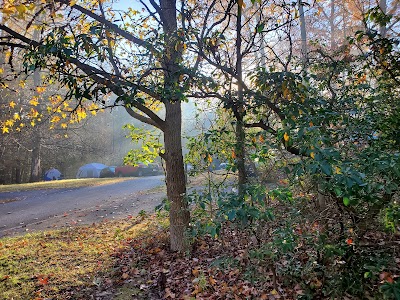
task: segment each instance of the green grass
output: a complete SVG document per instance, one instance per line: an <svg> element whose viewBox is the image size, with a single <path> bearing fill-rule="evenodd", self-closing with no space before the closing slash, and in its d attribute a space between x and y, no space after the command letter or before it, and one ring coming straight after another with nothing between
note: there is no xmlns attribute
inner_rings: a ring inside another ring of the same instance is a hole
<svg viewBox="0 0 400 300"><path fill-rule="evenodd" d="M44 189L67 188L74 188L88 186L95 186L111 184L128 180L130 180L133 178L87 178L85 179L70 179L51 181L44 181L40 182L19 184L5 185L0 185L0 192L8 192L23 191L39 189Z"/></svg>
<svg viewBox="0 0 400 300"><path fill-rule="evenodd" d="M115 262L113 255L117 250L126 247L129 240L138 236L149 234L156 225L154 218L148 218L144 220L132 218L123 220L104 223L96 225L31 234L23 236L0 239L0 299L69 299L73 293L72 299L85 299L90 290L101 284L101 275L110 270Z"/></svg>

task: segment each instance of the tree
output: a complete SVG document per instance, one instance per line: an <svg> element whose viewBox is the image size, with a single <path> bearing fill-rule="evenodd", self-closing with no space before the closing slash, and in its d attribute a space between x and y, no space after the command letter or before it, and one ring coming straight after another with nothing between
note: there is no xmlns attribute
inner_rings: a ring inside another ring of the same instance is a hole
<svg viewBox="0 0 400 300"><path fill-rule="evenodd" d="M147 15L133 9L118 13L102 1L94 3L62 0L51 2L44 1L40 4L25 2L4 3L3 13L6 17L0 28L4 35L2 45L7 49L21 49L24 56L25 72L33 72L38 69L48 72L46 85L57 79L68 92L60 103L70 99L76 99L74 108L69 111L79 118L84 118L90 101L95 101L104 107L123 105L131 116L143 122L154 126L164 132L164 145L165 149L161 155L166 162L166 170L167 196L171 203L170 218L171 250L183 251L185 247L184 233L189 223L189 213L184 196L186 192L181 140L181 104L186 86L182 82L183 69L182 60L185 49L185 35L178 24L177 5L175 0L150 1L151 6L142 2ZM27 27L38 21L38 16L44 16L38 27L42 30L41 40L37 42L25 31L16 31L9 26L13 21L26 18L30 20ZM153 102L160 102L165 108L164 120L151 109ZM118 97L115 102L108 101L106 97L110 92ZM33 7L39 13L31 14Z"/></svg>

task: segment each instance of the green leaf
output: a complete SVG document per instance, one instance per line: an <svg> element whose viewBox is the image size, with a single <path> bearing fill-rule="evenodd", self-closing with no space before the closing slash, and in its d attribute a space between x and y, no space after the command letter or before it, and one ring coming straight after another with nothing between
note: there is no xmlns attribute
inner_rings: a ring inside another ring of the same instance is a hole
<svg viewBox="0 0 400 300"><path fill-rule="evenodd" d="M321 167L321 169L324 173L325 174L328 176L330 176L332 173L332 169L330 165L324 162L322 162Z"/></svg>
<svg viewBox="0 0 400 300"><path fill-rule="evenodd" d="M339 197L342 195L342 191L338 188L335 188L334 190L336 195Z"/></svg>
<svg viewBox="0 0 400 300"><path fill-rule="evenodd" d="M263 30L265 25L262 23L260 25L259 23L256 27L256 33L261 33Z"/></svg>
<svg viewBox="0 0 400 300"><path fill-rule="evenodd" d="M349 206L350 204L350 199L348 197L344 197L343 199L343 203L345 206Z"/></svg>
<svg viewBox="0 0 400 300"><path fill-rule="evenodd" d="M230 221L234 220L234 219L236 215L236 211L235 210L231 210L228 214L228 218Z"/></svg>

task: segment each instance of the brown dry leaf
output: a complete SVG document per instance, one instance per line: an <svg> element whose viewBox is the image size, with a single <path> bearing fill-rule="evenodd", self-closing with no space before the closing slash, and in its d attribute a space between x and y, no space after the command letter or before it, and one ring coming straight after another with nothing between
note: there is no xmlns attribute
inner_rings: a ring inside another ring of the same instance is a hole
<svg viewBox="0 0 400 300"><path fill-rule="evenodd" d="M175 294L171 292L172 291L168 288L166 288L165 291L165 298L168 298L175 299Z"/></svg>
<svg viewBox="0 0 400 300"><path fill-rule="evenodd" d="M260 296L260 300L264 300L268 299L268 295L264 293Z"/></svg>
<svg viewBox="0 0 400 300"><path fill-rule="evenodd" d="M202 293L202 288L197 285L195 285L195 289L192 293L193 296L194 294L194 296L200 293L201 291Z"/></svg>
<svg viewBox="0 0 400 300"><path fill-rule="evenodd" d="M192 270L192 274L196 277L199 275L199 270L195 268L195 269Z"/></svg>
<svg viewBox="0 0 400 300"><path fill-rule="evenodd" d="M121 277L122 277L122 279L126 280L127 278L128 280L129 276L127 273L123 273Z"/></svg>

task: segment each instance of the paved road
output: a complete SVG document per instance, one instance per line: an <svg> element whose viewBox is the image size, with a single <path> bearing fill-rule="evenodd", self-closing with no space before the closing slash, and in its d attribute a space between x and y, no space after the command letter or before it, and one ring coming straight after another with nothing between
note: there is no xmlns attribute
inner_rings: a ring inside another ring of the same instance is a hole
<svg viewBox="0 0 400 300"><path fill-rule="evenodd" d="M10 235L16 233L27 231L41 230L47 228L60 227L77 224L88 223L114 218L118 216L131 215L137 214L141 210L151 210L160 203L160 192L156 193L147 193L148 190L164 184L164 176L152 176L150 177L133 178L129 180L113 184L98 186L76 188L72 189L48 189L20 192L14 192L0 193L0 236Z"/></svg>

